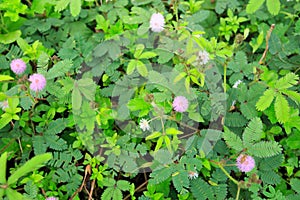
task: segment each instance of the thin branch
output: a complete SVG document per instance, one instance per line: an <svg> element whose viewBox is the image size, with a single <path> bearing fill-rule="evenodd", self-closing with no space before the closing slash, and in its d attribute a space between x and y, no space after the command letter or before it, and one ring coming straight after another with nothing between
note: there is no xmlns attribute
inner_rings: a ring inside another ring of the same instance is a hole
<svg viewBox="0 0 300 200"><path fill-rule="evenodd" d="M263 64L264 62L264 60L266 56L267 52L269 48L269 40L271 36L271 34L274 28L275 28L275 24L272 24L266 36L266 47L264 52L259 62L259 64Z"/></svg>
<svg viewBox="0 0 300 200"><path fill-rule="evenodd" d="M142 188L143 187L148 183L148 180L146 181L138 187L135 189L135 192ZM131 195L130 194L126 196L123 200L128 200L126 199L130 198Z"/></svg>
<svg viewBox="0 0 300 200"><path fill-rule="evenodd" d="M69 199L70 200L71 200L80 192L81 192L85 184L86 180L87 174L91 174L91 166L89 165L87 165L85 169L85 173L84 178L81 185L74 193Z"/></svg>

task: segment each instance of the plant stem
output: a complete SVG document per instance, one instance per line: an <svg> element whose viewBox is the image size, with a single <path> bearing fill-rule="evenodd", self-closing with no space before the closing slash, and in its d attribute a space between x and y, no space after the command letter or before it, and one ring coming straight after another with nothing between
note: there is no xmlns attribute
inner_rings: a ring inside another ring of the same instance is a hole
<svg viewBox="0 0 300 200"><path fill-rule="evenodd" d="M240 190L240 185L238 183L238 188L236 198L236 200L239 200Z"/></svg>
<svg viewBox="0 0 300 200"><path fill-rule="evenodd" d="M220 168L225 174L228 178L236 184L239 185L239 182L230 175L224 168L222 164L218 163L218 165Z"/></svg>
<svg viewBox="0 0 300 200"><path fill-rule="evenodd" d="M224 72L223 83L224 87L223 85L224 89L224 93L226 93L226 87L227 81L226 83L227 79L226 81L227 67L227 63L225 63L224 66Z"/></svg>

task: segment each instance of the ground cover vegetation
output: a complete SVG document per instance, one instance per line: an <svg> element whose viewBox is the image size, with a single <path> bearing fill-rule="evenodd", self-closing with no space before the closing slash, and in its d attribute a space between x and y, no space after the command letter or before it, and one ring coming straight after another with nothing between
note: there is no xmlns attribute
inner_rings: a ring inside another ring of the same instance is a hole
<svg viewBox="0 0 300 200"><path fill-rule="evenodd" d="M294 0L42 0L0 0L0 192L0 199L16 200L23 199L53 200L84 199L119 200L123 199L142 200L177 199L181 200L280 199L300 199L300 119L299 112L300 96L299 92L300 54L300 0Z"/></svg>

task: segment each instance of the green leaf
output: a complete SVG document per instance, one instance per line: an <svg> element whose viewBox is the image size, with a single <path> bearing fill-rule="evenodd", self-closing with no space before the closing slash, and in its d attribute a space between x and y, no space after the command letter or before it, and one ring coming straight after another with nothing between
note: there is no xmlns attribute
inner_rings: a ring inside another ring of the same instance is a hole
<svg viewBox="0 0 300 200"><path fill-rule="evenodd" d="M190 78L188 75L185 79L185 87L187 92L189 93L190 91Z"/></svg>
<svg viewBox="0 0 300 200"><path fill-rule="evenodd" d="M11 113L17 113L16 110L16 109L19 104L19 98L8 98L8 100L9 108L12 109Z"/></svg>
<svg viewBox="0 0 300 200"><path fill-rule="evenodd" d="M177 173L175 172L173 176L172 175L172 180L173 184L176 189L178 193L182 193L181 192L184 188L185 187L189 185L188 172L186 171L181 171Z"/></svg>
<svg viewBox="0 0 300 200"><path fill-rule="evenodd" d="M139 58L145 47L143 44L137 44L136 47L134 54L134 58Z"/></svg>
<svg viewBox="0 0 300 200"><path fill-rule="evenodd" d="M27 41L22 38L18 38L17 41L18 46L22 49L23 52L25 52L32 47L27 43Z"/></svg>
<svg viewBox="0 0 300 200"><path fill-rule="evenodd" d="M136 67L137 63L137 60L132 59L132 61L131 59L127 67L126 73L129 75L131 75L134 71Z"/></svg>
<svg viewBox="0 0 300 200"><path fill-rule="evenodd" d="M72 93L72 108L75 110L79 110L81 108L82 102L82 97L77 85L77 83L75 80L74 87Z"/></svg>
<svg viewBox="0 0 300 200"><path fill-rule="evenodd" d="M268 11L273 15L277 15L279 13L280 9L280 0L267 0L266 3Z"/></svg>
<svg viewBox="0 0 300 200"><path fill-rule="evenodd" d="M249 45L250 43L250 45L253 49L252 51L253 53L257 51L256 50L260 47L264 40L264 33L262 30L259 35L256 40L256 41L254 40L250 41Z"/></svg>
<svg viewBox="0 0 300 200"><path fill-rule="evenodd" d="M156 132L158 131L154 132L148 136L147 135L146 140L150 140L161 136L163 134L160 132Z"/></svg>
<svg viewBox="0 0 300 200"><path fill-rule="evenodd" d="M264 184L274 184L276 185L280 183L282 178L273 170L271 171L262 171L260 177L261 175L261 179ZM273 193L271 196L274 197ZM275 194L275 191L274 192Z"/></svg>
<svg viewBox="0 0 300 200"><path fill-rule="evenodd" d="M4 114L3 114L0 120L0 129L2 129L4 127L13 119L11 114L6 114L8 113Z"/></svg>
<svg viewBox="0 0 300 200"><path fill-rule="evenodd" d="M5 192L5 189L0 188L0 199L4 199L3 198Z"/></svg>
<svg viewBox="0 0 300 200"><path fill-rule="evenodd" d="M97 14L96 19L97 24L96 29L102 30L106 33L107 31L108 33L109 21L106 21L103 15L98 15Z"/></svg>
<svg viewBox="0 0 300 200"><path fill-rule="evenodd" d="M277 54L283 51L282 46L282 44L280 38L275 34L277 33L272 33L274 34L271 34L269 41L269 52L273 55ZM274 71L273 73L275 73ZM276 75L277 77L277 74Z"/></svg>
<svg viewBox="0 0 300 200"><path fill-rule="evenodd" d="M72 60L66 59L64 60L59 62L54 65L48 72L46 78L48 79L52 79L66 75L64 74L68 72L69 72L73 65L73 64Z"/></svg>
<svg viewBox="0 0 300 200"><path fill-rule="evenodd" d="M0 101L4 101L7 97L5 93L1 92L0 93Z"/></svg>
<svg viewBox="0 0 300 200"><path fill-rule="evenodd" d="M45 8L45 4L49 2L45 1L38 1L34 0L36 1L32 1L31 9L35 12L41 14L44 12Z"/></svg>
<svg viewBox="0 0 300 200"><path fill-rule="evenodd" d="M148 32L149 28L149 22L145 22L141 25L140 26L137 31L137 35L139 36L143 35Z"/></svg>
<svg viewBox="0 0 300 200"><path fill-rule="evenodd" d="M70 11L72 16L75 17L78 15L79 15L79 14L81 10L81 0L71 0L70 3Z"/></svg>
<svg viewBox="0 0 300 200"><path fill-rule="evenodd" d="M161 147L164 141L164 136L160 136L162 137L159 137L156 143L155 149L154 150L155 152L159 150Z"/></svg>
<svg viewBox="0 0 300 200"><path fill-rule="evenodd" d="M173 152L172 149L170 138L166 135L161 137L164 137L164 141L169 152Z"/></svg>
<svg viewBox="0 0 300 200"><path fill-rule="evenodd" d="M45 165L45 162L49 161L52 157L52 154L50 153L44 153L46 154L41 154L34 157L28 161L24 164L11 175L8 179L7 184L10 185L11 185L17 182L19 178L20 178L28 173L40 168L41 167Z"/></svg>
<svg viewBox="0 0 300 200"><path fill-rule="evenodd" d="M281 92L285 94L290 98L297 104L299 104L300 102L300 94L298 92L289 90L286 90Z"/></svg>
<svg viewBox="0 0 300 200"><path fill-rule="evenodd" d="M158 55L154 52L148 51L150 52L145 52L140 55L139 58L140 59L147 59L152 58Z"/></svg>
<svg viewBox="0 0 300 200"><path fill-rule="evenodd" d="M120 190L125 191L129 191L130 187L131 187L129 182L125 180L121 180L117 181L117 186Z"/></svg>
<svg viewBox="0 0 300 200"><path fill-rule="evenodd" d="M226 0L218 0L217 2L216 0L216 5L215 7L216 13L221 14L222 14L227 7L227 6L229 2Z"/></svg>
<svg viewBox="0 0 300 200"><path fill-rule="evenodd" d="M266 171L272 171L277 168L283 163L284 159L284 155L280 154L278 155L262 159L261 160L259 165L259 169L263 171L265 171L261 173L264 173Z"/></svg>
<svg viewBox="0 0 300 200"><path fill-rule="evenodd" d="M296 20L298 21L295 23L295 33L293 34L297 35L300 35L300 20Z"/></svg>
<svg viewBox="0 0 300 200"><path fill-rule="evenodd" d="M170 127L172 128L167 128L166 130L166 134L170 135L174 135L181 134L184 132L177 130L179 129L174 128Z"/></svg>
<svg viewBox="0 0 300 200"><path fill-rule="evenodd" d="M223 137L225 141L228 146L234 149L238 152L243 150L243 143L240 137L231 131L226 127L224 127L224 132Z"/></svg>
<svg viewBox="0 0 300 200"><path fill-rule="evenodd" d="M194 197L199 200L210 199L215 199L214 197L214 193L211 186L206 182L200 178L198 178L196 179L191 181L191 191Z"/></svg>
<svg viewBox="0 0 300 200"><path fill-rule="evenodd" d="M265 0L250 0L246 7L246 12L250 14L254 13L255 12L261 7Z"/></svg>
<svg viewBox="0 0 300 200"><path fill-rule="evenodd" d="M276 97L276 98L274 106L275 106L275 112L277 120L281 123L284 123L288 121L290 116L290 108L288 102L284 96L280 94Z"/></svg>
<svg viewBox="0 0 300 200"><path fill-rule="evenodd" d="M291 184L292 189L298 193L300 193L300 179L296 178L292 178L290 181L290 186Z"/></svg>
<svg viewBox="0 0 300 200"><path fill-rule="evenodd" d="M247 121L247 120L244 116L237 112L232 112L234 113L227 113L225 117L225 125L229 127L242 127L246 125Z"/></svg>
<svg viewBox="0 0 300 200"><path fill-rule="evenodd" d="M257 110L262 111L263 111L268 108L271 104L274 98L275 92L273 89L268 89L264 92L263 96L261 96L256 104L256 106Z"/></svg>
<svg viewBox="0 0 300 200"><path fill-rule="evenodd" d="M253 101L249 102L251 101L247 102L242 102L240 105L240 109L243 115L244 116L249 120L257 116L257 112L258 113L255 107L255 102Z"/></svg>
<svg viewBox="0 0 300 200"><path fill-rule="evenodd" d="M91 101L93 101L95 100L95 96L96 88L97 87L94 81L92 80L94 79L88 78L84 78L80 79L77 83L78 83L78 88L83 96L87 99Z"/></svg>
<svg viewBox="0 0 300 200"><path fill-rule="evenodd" d="M300 149L300 142L299 144L300 139L300 135L299 133L295 133L291 135L290 135L286 141L288 147L292 149Z"/></svg>
<svg viewBox="0 0 300 200"><path fill-rule="evenodd" d="M15 190L11 189L12 188L7 188L6 190L6 194L9 200L21 200L23 199L23 195Z"/></svg>
<svg viewBox="0 0 300 200"><path fill-rule="evenodd" d="M21 34L22 34L20 30L18 30L4 34L0 34L0 43L7 44L8 44L15 42L19 37L20 39Z"/></svg>
<svg viewBox="0 0 300 200"><path fill-rule="evenodd" d="M171 60L174 55L173 53L167 50L161 49L155 49L155 51L159 57L158 58L157 62L160 64L166 63L167 62Z"/></svg>
<svg viewBox="0 0 300 200"><path fill-rule="evenodd" d="M122 200L123 198L123 196L121 190L117 188L115 188L113 192L113 194L112 199L115 200Z"/></svg>
<svg viewBox="0 0 300 200"><path fill-rule="evenodd" d="M111 200L113 196L114 189L115 188L109 187L105 189L101 196L101 199L106 200Z"/></svg>
<svg viewBox="0 0 300 200"><path fill-rule="evenodd" d="M283 77L278 80L275 84L274 88L278 89L279 90L287 89L288 88L292 87L292 86L297 84L299 79L298 75L297 75L293 73L289 73L287 74Z"/></svg>
<svg viewBox="0 0 300 200"><path fill-rule="evenodd" d="M250 121L243 134L243 141L246 147L253 144L255 142L259 141L261 138L263 130L263 127L262 122L260 118L256 117Z"/></svg>
<svg viewBox="0 0 300 200"><path fill-rule="evenodd" d="M163 165L173 163L172 157L172 153L167 150L163 149L156 151L153 156L155 160L162 164L165 164Z"/></svg>
<svg viewBox="0 0 300 200"><path fill-rule="evenodd" d="M6 172L7 156L7 152L5 152L1 155L0 160L0 185L3 184L7 183L6 182Z"/></svg>
<svg viewBox="0 0 300 200"><path fill-rule="evenodd" d="M173 82L176 83L188 75L187 74L186 72L181 72L180 74L176 76Z"/></svg>
<svg viewBox="0 0 300 200"><path fill-rule="evenodd" d="M151 104L147 102L144 102L146 101L142 98L133 98L135 99L131 99L128 103L127 105L130 110L132 111L143 110L147 110L151 108Z"/></svg>
<svg viewBox="0 0 300 200"><path fill-rule="evenodd" d="M70 2L72 0L58 0L57 2L56 0L55 7L55 11L58 12L62 11L62 10L66 9L66 8Z"/></svg>
<svg viewBox="0 0 300 200"><path fill-rule="evenodd" d="M153 178L153 182L154 184L158 184L164 181L170 177L173 172L173 168L169 167L166 166L166 167L153 171L149 176Z"/></svg>
<svg viewBox="0 0 300 200"><path fill-rule="evenodd" d="M248 152L252 155L257 156L255 157L265 158L277 155L282 151L282 148L277 142L273 141L262 141L260 142L255 144L248 147Z"/></svg>
<svg viewBox="0 0 300 200"><path fill-rule="evenodd" d="M193 120L197 122L204 122L204 120L202 116L201 116L199 112L189 112L188 117Z"/></svg>
<svg viewBox="0 0 300 200"><path fill-rule="evenodd" d="M108 51L110 48L110 43L109 41L105 41L99 44L95 47L93 55L96 57L101 57L105 55Z"/></svg>
<svg viewBox="0 0 300 200"><path fill-rule="evenodd" d="M0 82L2 82L7 81L14 80L14 78L8 75L0 75Z"/></svg>
<svg viewBox="0 0 300 200"><path fill-rule="evenodd" d="M142 62L138 60L136 63L136 66L137 70L141 76L146 77L148 75L148 71L146 65Z"/></svg>

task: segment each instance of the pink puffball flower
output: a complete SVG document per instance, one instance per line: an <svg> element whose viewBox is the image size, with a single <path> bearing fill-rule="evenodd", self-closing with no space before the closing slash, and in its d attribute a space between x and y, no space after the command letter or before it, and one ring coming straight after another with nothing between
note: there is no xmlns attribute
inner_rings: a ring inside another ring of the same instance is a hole
<svg viewBox="0 0 300 200"><path fill-rule="evenodd" d="M47 197L46 200L60 200L56 197Z"/></svg>
<svg viewBox="0 0 300 200"><path fill-rule="evenodd" d="M240 171L245 172L250 172L255 166L255 162L254 158L248 155L242 154L241 155L240 154L236 160L237 166Z"/></svg>
<svg viewBox="0 0 300 200"><path fill-rule="evenodd" d="M26 69L26 63L21 59L15 59L11 61L10 66L11 70L16 74L18 75L23 73Z"/></svg>
<svg viewBox="0 0 300 200"><path fill-rule="evenodd" d="M165 22L163 15L159 13L155 13L153 14L152 15L150 21L150 27L153 32L160 32L164 30L164 26Z"/></svg>
<svg viewBox="0 0 300 200"><path fill-rule="evenodd" d="M31 82L30 87L31 90L37 92L43 90L46 85L46 80L44 76L40 74L34 74L30 76L28 80Z"/></svg>
<svg viewBox="0 0 300 200"><path fill-rule="evenodd" d="M188 100L183 96L179 96L175 97L175 98L172 105L175 111L180 112L181 112L181 113L186 111L188 108L188 104L189 106Z"/></svg>

